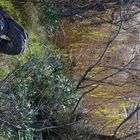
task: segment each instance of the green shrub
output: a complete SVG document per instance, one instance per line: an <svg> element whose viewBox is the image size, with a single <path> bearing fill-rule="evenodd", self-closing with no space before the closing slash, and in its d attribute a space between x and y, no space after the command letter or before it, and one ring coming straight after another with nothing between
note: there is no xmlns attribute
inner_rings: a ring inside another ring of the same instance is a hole
<svg viewBox="0 0 140 140"><path fill-rule="evenodd" d="M57 25L59 21L59 17L58 14L59 10L56 6L56 0L43 0L41 4L42 5L42 9L43 15L41 16L41 20L42 22L45 26L47 30L46 30L48 34L48 36L50 39L53 35Z"/></svg>
<svg viewBox="0 0 140 140"><path fill-rule="evenodd" d="M63 64L60 63L60 55L55 53L59 53L52 48L54 47L47 45L45 53L41 56L37 56L35 55L30 58L26 63L21 66L20 64L16 66L15 71L13 72L2 82L1 87L0 100L2 112L3 113L7 112L7 114L3 116L3 119L21 130L19 135L24 134L22 130L32 133L36 127L37 122L43 122L46 120L54 120L58 124L63 123L61 118L59 116L66 113L69 113L77 99L73 89L74 89L69 80L65 77ZM8 127L8 134L13 137L11 132Z"/></svg>

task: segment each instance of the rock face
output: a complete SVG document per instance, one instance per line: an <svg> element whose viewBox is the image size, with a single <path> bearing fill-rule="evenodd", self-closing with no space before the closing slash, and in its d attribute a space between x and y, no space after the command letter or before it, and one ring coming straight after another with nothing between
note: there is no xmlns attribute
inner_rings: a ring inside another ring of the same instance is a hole
<svg viewBox="0 0 140 140"><path fill-rule="evenodd" d="M11 40L2 39L1 37L0 44L0 53L2 53L10 55L17 55L23 52L25 48L26 44L27 36L27 34L23 27L19 25L19 24L15 22L13 18L6 13L3 9L0 9L0 35L5 35Z"/></svg>

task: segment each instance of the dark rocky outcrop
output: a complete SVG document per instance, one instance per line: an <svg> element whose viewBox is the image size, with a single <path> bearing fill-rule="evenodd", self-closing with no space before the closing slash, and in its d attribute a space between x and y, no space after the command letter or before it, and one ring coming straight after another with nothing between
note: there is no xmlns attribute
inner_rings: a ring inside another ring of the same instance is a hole
<svg viewBox="0 0 140 140"><path fill-rule="evenodd" d="M10 55L17 55L23 52L25 48L26 44L27 36L27 34L23 27L20 25L9 15L1 8L0 9L0 35L5 35L9 38L8 40L6 39L0 38L0 53L2 53Z"/></svg>

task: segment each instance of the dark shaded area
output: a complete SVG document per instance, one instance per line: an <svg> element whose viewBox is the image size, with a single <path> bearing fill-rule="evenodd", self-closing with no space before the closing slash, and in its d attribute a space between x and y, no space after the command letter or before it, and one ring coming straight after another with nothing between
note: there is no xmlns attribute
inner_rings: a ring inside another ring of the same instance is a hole
<svg viewBox="0 0 140 140"><path fill-rule="evenodd" d="M113 136L100 135L95 135L95 139L100 140L122 140Z"/></svg>
<svg viewBox="0 0 140 140"><path fill-rule="evenodd" d="M63 9L59 14L59 16L64 18L69 17L76 16L74 15L82 14L90 10L98 12L103 12L112 7L112 8L119 9L117 8L121 5L120 0L101 0L103 1L92 3L93 2L85 4L80 6L79 4L77 7L72 7L74 8L68 9L63 11ZM122 0L122 5L130 4L134 4L139 7L140 5L140 1L138 0L124 0L123 2Z"/></svg>
<svg viewBox="0 0 140 140"><path fill-rule="evenodd" d="M85 12L90 10L99 11L105 11L105 8L103 4L102 3L98 3L94 4L90 3L88 4L74 8L67 11L62 12L58 15L61 17L69 17L73 16L77 14L81 14Z"/></svg>
<svg viewBox="0 0 140 140"><path fill-rule="evenodd" d="M2 39L1 37L0 42L0 53L2 53L10 55L17 55L23 52L25 48L26 44L27 36L27 34L23 27L19 25L19 24L15 22L13 18L6 13L8 12L4 11L1 7L0 10L0 35L5 35L11 40Z"/></svg>

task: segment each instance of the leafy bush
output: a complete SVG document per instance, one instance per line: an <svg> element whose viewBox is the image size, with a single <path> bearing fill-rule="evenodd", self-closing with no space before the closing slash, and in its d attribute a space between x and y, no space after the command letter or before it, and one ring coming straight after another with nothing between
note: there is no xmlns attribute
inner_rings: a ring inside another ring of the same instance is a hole
<svg viewBox="0 0 140 140"><path fill-rule="evenodd" d="M64 75L64 71L63 64L60 63L60 55L56 53L55 49L51 46L47 45L44 55L35 57L37 55L32 56L26 63L22 65L18 64L13 72L11 73L1 82L0 101L1 108L0 109L3 115L1 117L3 124L4 128L0 128L4 130L6 125L6 131L3 132L9 131L5 134L9 136L12 140L17 135L15 130L18 130L18 134L22 137L26 135L28 136L28 140L32 138L34 130L41 128L43 124L50 126L51 120L57 124L62 124L62 118L59 117L69 112L73 106L77 99L74 93L73 87L68 79ZM23 133L24 131L29 133ZM6 121L8 123L3 123Z"/></svg>
<svg viewBox="0 0 140 140"><path fill-rule="evenodd" d="M56 6L56 0L44 0L41 2L43 14L41 17L41 20L42 22L45 26L47 30L46 30L48 34L48 37L52 38L50 37L52 37L57 25L59 21L58 11L59 13L59 11L57 7Z"/></svg>
<svg viewBox="0 0 140 140"><path fill-rule="evenodd" d="M11 140L22 139L27 140L31 140L35 137L40 135L36 133L36 130L40 129L44 126L48 126L59 125L69 123L70 119L69 113L77 100L75 93L74 88L70 81L65 75L68 64L64 65L65 61L60 52L54 46L50 45L44 45L40 40L34 29L29 32L29 39L27 48L23 55L14 57L8 56L3 55L4 62L7 64L2 67L1 65L0 72L1 72L0 93L0 131L1 136L7 138L7 137ZM42 3L44 5L43 10L44 14L42 19L47 28L48 33L51 37L58 21L57 12L55 6L54 1L49 0ZM6 8L15 19L24 25L25 25L18 10L20 9L17 4L16 0L12 1L8 0L6 4L3 0L0 3L4 8Z"/></svg>

